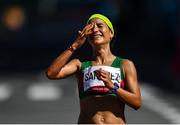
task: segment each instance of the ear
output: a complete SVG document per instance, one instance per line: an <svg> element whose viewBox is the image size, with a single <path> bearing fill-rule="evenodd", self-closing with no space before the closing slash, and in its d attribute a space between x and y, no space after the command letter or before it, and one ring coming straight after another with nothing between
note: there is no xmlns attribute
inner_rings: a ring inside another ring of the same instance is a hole
<svg viewBox="0 0 180 125"><path fill-rule="evenodd" d="M111 41L114 36L112 32L110 32L110 37Z"/></svg>

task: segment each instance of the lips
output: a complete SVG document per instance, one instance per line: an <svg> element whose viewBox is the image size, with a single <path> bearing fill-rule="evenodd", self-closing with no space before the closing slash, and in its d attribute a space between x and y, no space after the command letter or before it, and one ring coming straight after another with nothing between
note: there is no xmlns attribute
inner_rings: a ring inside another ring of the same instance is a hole
<svg viewBox="0 0 180 125"><path fill-rule="evenodd" d="M101 38L103 36L100 34L95 34L94 33L93 38Z"/></svg>

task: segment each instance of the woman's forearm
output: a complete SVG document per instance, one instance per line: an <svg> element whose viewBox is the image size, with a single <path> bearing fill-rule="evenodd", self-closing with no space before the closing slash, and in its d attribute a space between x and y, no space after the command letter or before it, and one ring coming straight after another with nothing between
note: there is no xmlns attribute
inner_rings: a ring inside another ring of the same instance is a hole
<svg viewBox="0 0 180 125"><path fill-rule="evenodd" d="M121 101L122 101L131 107L135 109L139 109L141 106L141 99L140 95L132 93L128 91L124 90L121 88L119 88L116 92Z"/></svg>
<svg viewBox="0 0 180 125"><path fill-rule="evenodd" d="M57 57L52 63L49 68L48 68L46 73L48 77L54 77L58 74L61 69L68 61L72 55L73 53L74 52L68 49L67 49Z"/></svg>

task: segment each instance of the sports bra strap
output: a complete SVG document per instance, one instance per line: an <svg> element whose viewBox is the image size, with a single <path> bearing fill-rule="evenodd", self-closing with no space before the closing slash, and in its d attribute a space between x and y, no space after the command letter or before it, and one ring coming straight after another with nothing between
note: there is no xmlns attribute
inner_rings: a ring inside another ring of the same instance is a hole
<svg viewBox="0 0 180 125"><path fill-rule="evenodd" d="M84 61L86 62L82 62L80 70L81 72L86 68L92 66L92 65L91 61Z"/></svg>
<svg viewBox="0 0 180 125"><path fill-rule="evenodd" d="M118 67L122 70L119 71L121 71L121 75L122 79L124 79L124 75L121 62L122 62L123 58L117 57L116 56L116 60L113 62L112 66L114 67Z"/></svg>

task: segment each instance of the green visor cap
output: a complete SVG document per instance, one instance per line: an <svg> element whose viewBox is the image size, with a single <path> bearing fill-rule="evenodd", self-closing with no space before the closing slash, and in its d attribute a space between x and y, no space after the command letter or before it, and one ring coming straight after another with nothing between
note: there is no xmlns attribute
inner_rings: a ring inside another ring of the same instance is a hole
<svg viewBox="0 0 180 125"><path fill-rule="evenodd" d="M114 36L114 29L112 24L110 20L105 16L101 14L94 14L92 15L91 15L87 22L88 24L89 22L89 21L95 18L98 18L104 21L110 29L112 32Z"/></svg>

